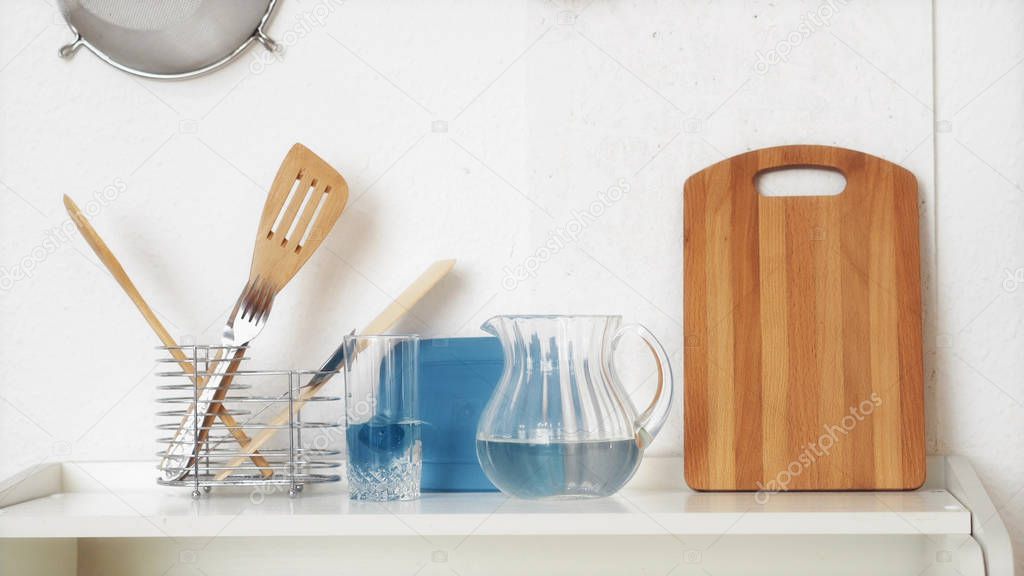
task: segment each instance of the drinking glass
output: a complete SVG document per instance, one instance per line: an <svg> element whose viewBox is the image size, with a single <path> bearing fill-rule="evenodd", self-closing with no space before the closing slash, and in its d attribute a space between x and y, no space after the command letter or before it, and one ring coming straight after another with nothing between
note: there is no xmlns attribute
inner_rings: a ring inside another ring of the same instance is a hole
<svg viewBox="0 0 1024 576"><path fill-rule="evenodd" d="M417 404L419 337L415 335L350 335L345 338L346 436L348 455L348 478L350 499L371 501L410 500L419 498L422 461L422 454Z"/></svg>

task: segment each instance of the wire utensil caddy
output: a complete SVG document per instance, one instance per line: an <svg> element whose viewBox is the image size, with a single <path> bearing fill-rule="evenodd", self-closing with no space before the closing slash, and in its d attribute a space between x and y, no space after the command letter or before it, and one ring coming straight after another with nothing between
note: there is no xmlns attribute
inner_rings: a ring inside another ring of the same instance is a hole
<svg viewBox="0 0 1024 576"><path fill-rule="evenodd" d="M164 468L170 464L160 462L158 484L192 488L194 499L216 486L243 486L287 489L290 496L297 496L306 484L340 481L341 447L344 426L337 415L343 413L342 396L319 394L300 400L305 386L321 372L288 370L246 370L245 347L191 345L158 348L179 358L162 357L156 360L167 367L156 374L171 381L157 386L157 427L161 458L169 447L184 443L197 455L189 460L187 474L177 479ZM211 404L211 412L226 412L227 418L219 415L205 421L207 415L198 413L202 407L197 403L205 381L219 362L238 362L227 373L233 380L223 397ZM250 455L242 449L242 441L266 430L277 430L274 440ZM175 433L190 413L195 424L176 440ZM242 456L246 458L233 467L231 462ZM206 436L197 452L194 446ZM286 412L287 421L276 418ZM183 355L188 363L179 361Z"/></svg>

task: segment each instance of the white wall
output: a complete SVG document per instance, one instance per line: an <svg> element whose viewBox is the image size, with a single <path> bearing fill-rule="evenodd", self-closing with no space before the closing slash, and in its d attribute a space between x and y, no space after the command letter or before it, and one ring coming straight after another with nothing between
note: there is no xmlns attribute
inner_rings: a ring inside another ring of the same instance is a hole
<svg viewBox="0 0 1024 576"><path fill-rule="evenodd" d="M937 381L935 422L939 451L969 455L1009 528L1015 545L1017 572L1024 570L1024 440L1024 383L1020 376L1024 367L1024 126L1024 19L1024 5L1010 1L969 3L942 0L936 3L936 160L938 191L936 218L938 245Z"/></svg>
<svg viewBox="0 0 1024 576"><path fill-rule="evenodd" d="M112 69L84 51L71 61L57 60L55 49L70 38L53 5L43 0L8 0L0 9L0 264L7 272L29 265L32 278L0 284L0 474L48 459L150 458L153 451L154 337L79 237L50 236L66 222L59 195L69 193L84 206L105 189L113 199L96 203L93 221L177 338L212 342L247 274L253 229L276 166L291 143L302 140L346 174L352 198L334 233L279 300L254 352L262 366L313 367L352 329L364 323L433 258L459 257L457 273L424 302L404 327L430 335L472 335L489 315L511 312L614 312L649 325L671 351L677 377L681 376L682 182L695 170L744 150L786 143L824 143L856 148L899 162L914 172L921 185L927 314L929 447L972 457L1018 535L1024 526L1019 424L1024 388L1010 379L1021 360L1021 290L1003 290L1004 270L1024 266L1020 260L1022 200L1022 7L1011 2L898 1L766 2L593 1L531 2L373 2L366 0L284 0L270 33L288 46L280 62L257 49L225 70L201 79L176 83L141 81ZM653 449L660 453L681 453L681 406ZM592 220L580 215L613 186L628 186L628 193ZM541 251L547 241L582 218L588 222L581 234L555 253ZM541 264L524 282L510 282L506 271L529 262ZM779 63L764 61L774 51L785 55Z"/></svg>

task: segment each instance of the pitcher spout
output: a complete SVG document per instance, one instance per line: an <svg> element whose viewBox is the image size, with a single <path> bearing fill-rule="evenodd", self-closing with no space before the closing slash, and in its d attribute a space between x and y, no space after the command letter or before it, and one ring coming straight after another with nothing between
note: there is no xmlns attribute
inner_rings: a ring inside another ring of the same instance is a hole
<svg viewBox="0 0 1024 576"><path fill-rule="evenodd" d="M502 338L504 333L503 324L504 316L494 316L487 320L481 325L481 329L495 337Z"/></svg>

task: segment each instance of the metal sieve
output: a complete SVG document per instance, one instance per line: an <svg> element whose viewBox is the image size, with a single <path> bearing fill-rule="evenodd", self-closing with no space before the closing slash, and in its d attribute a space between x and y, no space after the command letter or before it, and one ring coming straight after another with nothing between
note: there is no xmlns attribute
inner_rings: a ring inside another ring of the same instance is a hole
<svg viewBox="0 0 1024 576"><path fill-rule="evenodd" d="M216 69L234 59L256 41L271 51L278 51L278 45L263 32L278 0L58 0L62 14L75 36L74 41L60 48L59 55L67 59L83 46L114 67L143 77L166 79L194 77Z"/></svg>

